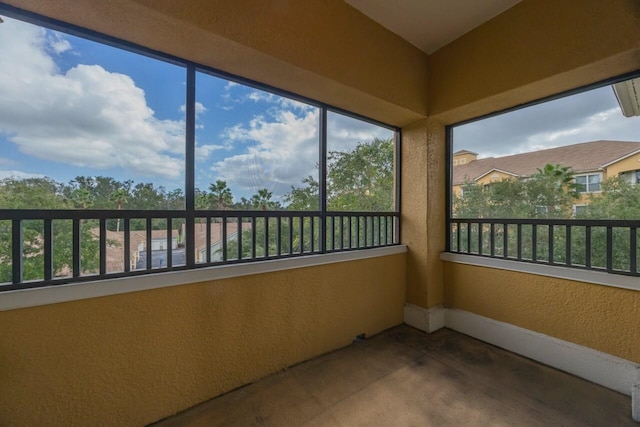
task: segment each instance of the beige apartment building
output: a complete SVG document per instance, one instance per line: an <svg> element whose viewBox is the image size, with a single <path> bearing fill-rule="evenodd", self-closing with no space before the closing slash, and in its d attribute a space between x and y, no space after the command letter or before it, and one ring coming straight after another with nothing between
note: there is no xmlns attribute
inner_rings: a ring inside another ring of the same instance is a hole
<svg viewBox="0 0 640 427"><path fill-rule="evenodd" d="M465 150L459 150L453 154L453 175L452 184L453 194L460 196L463 192L462 188L465 183L472 182L482 185L486 185L507 179L525 179L535 174L547 164L567 166L573 170L577 189L581 196L574 205L574 211L588 203L590 196L601 191L601 183L611 177L619 176L633 184L640 183L640 142L614 141L605 141L601 140L500 157L491 157L478 159L478 153Z"/></svg>

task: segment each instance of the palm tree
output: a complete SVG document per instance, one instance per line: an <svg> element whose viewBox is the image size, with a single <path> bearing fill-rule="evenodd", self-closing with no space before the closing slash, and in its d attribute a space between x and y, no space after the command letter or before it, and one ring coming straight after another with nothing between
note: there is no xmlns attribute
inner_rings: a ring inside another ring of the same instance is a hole
<svg viewBox="0 0 640 427"><path fill-rule="evenodd" d="M110 194L109 200L116 203L117 210L121 210L124 203L128 203L129 193L125 188L119 188L115 190ZM117 218L117 227L116 231L119 232L120 218Z"/></svg>
<svg viewBox="0 0 640 427"><path fill-rule="evenodd" d="M195 210L206 210L210 207L211 201L211 195L205 191L202 191L196 188L195 197ZM201 217L197 217L198 221L200 225L200 229L202 230L205 218Z"/></svg>
<svg viewBox="0 0 640 427"><path fill-rule="evenodd" d="M273 192L269 192L266 188L258 190L258 193L252 196L251 201L253 208L258 209L265 211L269 208L273 207L275 202L271 201L272 193Z"/></svg>
<svg viewBox="0 0 640 427"><path fill-rule="evenodd" d="M95 197L87 188L81 187L83 188L77 188L71 192L71 198L76 207L80 209L87 209L93 205L95 201Z"/></svg>
<svg viewBox="0 0 640 427"><path fill-rule="evenodd" d="M233 202L233 197L231 191L227 186L227 181L217 180L215 184L210 184L209 188L211 192L212 201L216 201L216 208L219 210L223 210L227 208Z"/></svg>
<svg viewBox="0 0 640 427"><path fill-rule="evenodd" d="M553 179L556 181L559 188L565 188L570 191L575 191L574 174L572 168L568 166L564 166L559 164L554 165L550 164L546 164L543 169L537 168L537 175L542 176Z"/></svg>

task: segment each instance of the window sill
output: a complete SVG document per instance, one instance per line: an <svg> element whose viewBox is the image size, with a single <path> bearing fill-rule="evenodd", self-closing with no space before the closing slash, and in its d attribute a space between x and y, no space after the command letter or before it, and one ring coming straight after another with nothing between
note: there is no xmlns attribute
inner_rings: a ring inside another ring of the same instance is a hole
<svg viewBox="0 0 640 427"><path fill-rule="evenodd" d="M3 292L0 296L0 311L4 311L113 295L209 281L308 267L394 255L407 252L407 247L403 245L385 247L296 257L292 258L251 262L252 263L227 265L187 270L120 278L99 280L95 281Z"/></svg>
<svg viewBox="0 0 640 427"><path fill-rule="evenodd" d="M582 282L632 290L640 291L640 280L636 277L619 275L596 271L524 262L455 253L443 252L440 257L443 261L504 270L526 273Z"/></svg>

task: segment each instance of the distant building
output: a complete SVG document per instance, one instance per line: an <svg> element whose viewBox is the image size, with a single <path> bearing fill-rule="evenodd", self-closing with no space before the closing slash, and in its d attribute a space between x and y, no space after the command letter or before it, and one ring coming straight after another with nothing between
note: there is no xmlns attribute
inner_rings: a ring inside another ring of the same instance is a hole
<svg viewBox="0 0 640 427"><path fill-rule="evenodd" d="M601 191L601 183L608 178L618 176L634 184L640 183L640 142L610 141L595 141L507 156L478 159L478 154L467 150L461 150L453 153L453 169L452 192L459 197L463 192L462 185L466 182L473 182L483 185L507 179L525 179L535 174L547 164L568 166L572 168L577 186L581 196L574 206L574 211L588 203L588 194Z"/></svg>

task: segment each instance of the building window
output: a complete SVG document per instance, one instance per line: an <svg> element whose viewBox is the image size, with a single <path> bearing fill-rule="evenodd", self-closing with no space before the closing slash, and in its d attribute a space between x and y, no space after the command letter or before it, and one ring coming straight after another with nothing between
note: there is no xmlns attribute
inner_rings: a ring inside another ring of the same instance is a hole
<svg viewBox="0 0 640 427"><path fill-rule="evenodd" d="M574 214L575 217L579 217L585 213L587 205L583 204L577 204L573 206Z"/></svg>
<svg viewBox="0 0 640 427"><path fill-rule="evenodd" d="M601 174L588 174L586 175L579 175L575 176L576 190L580 193L586 193L597 192L601 191Z"/></svg>
<svg viewBox="0 0 640 427"><path fill-rule="evenodd" d="M635 178L634 183L636 184L640 184L640 170L637 170L635 173Z"/></svg>

